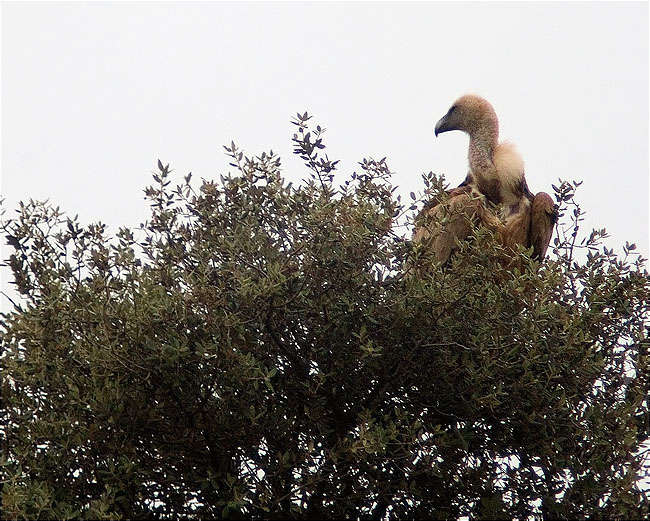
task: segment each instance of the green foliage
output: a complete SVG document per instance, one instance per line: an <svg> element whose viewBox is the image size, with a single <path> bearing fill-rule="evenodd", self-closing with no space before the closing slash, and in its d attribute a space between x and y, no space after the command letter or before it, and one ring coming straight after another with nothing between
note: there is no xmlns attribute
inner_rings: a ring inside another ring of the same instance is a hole
<svg viewBox="0 0 650 521"><path fill-rule="evenodd" d="M412 267L432 260L407 240L418 196L410 209L396 195L385 160L365 160L349 179L335 183L336 162L323 155L322 128L311 129L307 113L296 118L295 150L308 167L309 177L298 187L284 181L276 154L247 157L233 144L226 148L236 172L193 188L190 174L174 189L169 167L159 162L154 185L145 190L152 207L151 219L136 230L122 229L112 238L101 223L82 226L46 203L22 203L16 216L1 223L13 252L8 262L22 300L2 316L2 325L3 517L15 519L212 518L345 518L378 519L435 518L636 518L648 515L647 464L649 365L648 322L650 278L628 244L622 257L599 245L605 230L579 238L580 208L572 200L577 184L562 183L555 191L564 216L551 258L539 267L522 249L516 269L506 269L505 252L485 229L479 229L447 266L415 277ZM424 177L427 199L442 186L431 173Z"/></svg>

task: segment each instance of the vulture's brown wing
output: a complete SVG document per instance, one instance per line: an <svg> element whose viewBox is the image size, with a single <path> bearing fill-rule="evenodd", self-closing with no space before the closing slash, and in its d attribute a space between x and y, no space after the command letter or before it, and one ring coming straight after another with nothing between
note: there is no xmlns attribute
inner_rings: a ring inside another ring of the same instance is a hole
<svg viewBox="0 0 650 521"><path fill-rule="evenodd" d="M431 207L426 208L416 217L413 242L424 244L433 254L436 260L441 263L446 263L456 246L456 240L463 240L471 233L473 224L481 222L489 226L498 226L498 220L491 211L485 208L483 198L472 195L470 187L459 187L449 192L449 198Z"/></svg>
<svg viewBox="0 0 650 521"><path fill-rule="evenodd" d="M530 237L530 243L533 247L533 258L539 261L543 261L552 236L554 226L557 221L558 216L557 209L550 195L543 192L539 192L535 196L532 202L531 214Z"/></svg>

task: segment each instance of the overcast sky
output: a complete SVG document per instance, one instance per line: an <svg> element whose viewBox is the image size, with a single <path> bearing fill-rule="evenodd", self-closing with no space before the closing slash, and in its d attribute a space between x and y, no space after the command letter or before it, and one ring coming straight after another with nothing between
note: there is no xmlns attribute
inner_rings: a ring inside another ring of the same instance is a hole
<svg viewBox="0 0 650 521"><path fill-rule="evenodd" d="M287 177L298 180L304 173L300 160L291 156L292 114L308 110L326 129L329 157L341 160L341 170L349 173L364 156L386 157L403 194L422 188L421 172L444 173L451 184L460 184L467 170L467 136L456 131L434 138L433 126L459 95L474 91L492 102L500 119L501 137L515 143L525 159L527 182L532 191L549 191L558 178L584 180L577 197L588 214L584 229L606 227L619 247L629 239L648 257L648 5L641 3L144 3L2 3L2 193L11 211L19 200L48 198L85 223L102 220L114 231L122 225L135 226L148 216L142 192L159 157L179 173L211 178L229 169L222 145L234 139L250 154L272 149L281 153Z"/></svg>

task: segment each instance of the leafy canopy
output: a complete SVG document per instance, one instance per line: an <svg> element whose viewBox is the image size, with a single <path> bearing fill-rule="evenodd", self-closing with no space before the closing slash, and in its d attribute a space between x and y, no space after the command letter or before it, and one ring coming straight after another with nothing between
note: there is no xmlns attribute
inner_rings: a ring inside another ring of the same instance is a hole
<svg viewBox="0 0 650 521"><path fill-rule="evenodd" d="M581 210L573 198L578 183L562 183L554 189L563 214L551 258L539 267L525 250L518 251L516 269L503 262L508 255L489 232L479 228L444 270L433 265L424 248L414 248L408 239L413 216L422 201L440 194L443 179L425 174L425 194L404 205L391 183L386 161L364 160L349 178L334 177L338 165L324 154L323 131L306 113L297 115L293 145L310 173L297 187L283 179L279 158L272 152L248 158L234 143L225 148L235 172L193 188L190 174L174 188L170 168L159 162L153 185L146 189L152 217L138 229L123 228L112 238L101 222L85 226L48 204L30 201L1 224L13 252L7 262L21 298L2 318L2 517L18 519L217 518L342 518L381 519L432 518L624 518L648 516L648 427L650 278L629 243L621 257L601 245L604 229L580 237Z"/></svg>

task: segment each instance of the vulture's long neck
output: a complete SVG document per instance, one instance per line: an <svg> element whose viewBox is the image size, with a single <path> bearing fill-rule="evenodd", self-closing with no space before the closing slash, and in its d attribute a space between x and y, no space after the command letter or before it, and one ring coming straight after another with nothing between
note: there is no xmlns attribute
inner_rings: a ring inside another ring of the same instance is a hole
<svg viewBox="0 0 650 521"><path fill-rule="evenodd" d="M498 121L495 114L491 116L469 131L470 139L468 156L470 169L475 175L487 174L494 169L493 156L498 143L498 136L499 132L498 125Z"/></svg>

